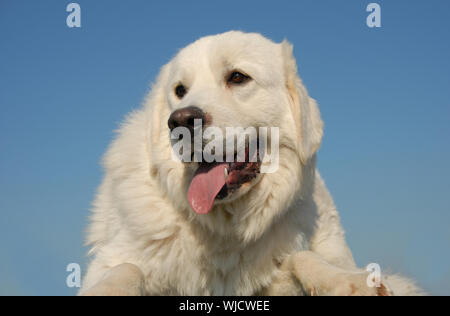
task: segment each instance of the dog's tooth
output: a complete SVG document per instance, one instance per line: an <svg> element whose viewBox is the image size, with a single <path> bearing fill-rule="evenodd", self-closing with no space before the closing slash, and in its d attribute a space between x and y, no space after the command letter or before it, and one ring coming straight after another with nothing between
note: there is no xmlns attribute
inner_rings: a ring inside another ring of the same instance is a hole
<svg viewBox="0 0 450 316"><path fill-rule="evenodd" d="M225 178L229 177L228 176L228 169L226 168L225 167L224 172Z"/></svg>

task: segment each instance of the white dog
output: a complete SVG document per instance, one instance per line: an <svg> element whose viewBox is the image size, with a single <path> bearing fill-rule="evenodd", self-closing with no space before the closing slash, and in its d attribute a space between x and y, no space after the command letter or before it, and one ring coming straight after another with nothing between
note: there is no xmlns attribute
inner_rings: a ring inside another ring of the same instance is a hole
<svg viewBox="0 0 450 316"><path fill-rule="evenodd" d="M339 217L330 195L316 168L316 153L321 143L323 125L316 102L310 98L297 73L297 66L289 43L276 44L260 35L229 32L220 35L205 37L184 48L171 62L164 66L143 108L132 113L126 120L104 158L105 177L95 201L88 237L93 259L86 274L80 294L85 295L396 295L417 295L423 292L411 282L398 276L383 277L377 287L370 286L369 273L357 268L345 240ZM183 162L173 158L171 130L180 126L193 130L193 119L199 119L206 126L214 126L224 130L228 127L279 127L279 154L278 169L272 173L260 173L261 162L228 163Z"/></svg>

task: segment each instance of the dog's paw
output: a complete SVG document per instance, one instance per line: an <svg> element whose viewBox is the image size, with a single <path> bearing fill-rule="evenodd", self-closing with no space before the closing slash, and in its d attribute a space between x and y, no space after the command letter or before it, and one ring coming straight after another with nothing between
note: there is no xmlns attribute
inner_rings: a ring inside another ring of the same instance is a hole
<svg viewBox="0 0 450 316"><path fill-rule="evenodd" d="M329 294L335 296L392 296L392 293L386 285L382 282L377 286L371 286L375 280L369 280L370 277L368 273L342 273L334 279L335 285L331 290Z"/></svg>
<svg viewBox="0 0 450 316"><path fill-rule="evenodd" d="M143 273L138 267L132 264L125 263L117 266L108 271L105 275L102 280L98 282L95 286L81 294L83 296L143 296L145 292L145 282Z"/></svg>

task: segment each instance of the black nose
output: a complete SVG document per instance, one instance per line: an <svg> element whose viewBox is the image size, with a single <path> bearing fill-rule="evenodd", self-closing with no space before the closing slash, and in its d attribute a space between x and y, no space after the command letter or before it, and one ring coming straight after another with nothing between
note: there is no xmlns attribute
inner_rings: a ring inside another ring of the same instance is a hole
<svg viewBox="0 0 450 316"><path fill-rule="evenodd" d="M175 111L171 114L168 121L168 125L171 130L177 127L184 127L189 128L192 132L194 128L194 120L198 119L202 120L202 124L206 123L205 122L205 114L200 108L193 106L189 106Z"/></svg>

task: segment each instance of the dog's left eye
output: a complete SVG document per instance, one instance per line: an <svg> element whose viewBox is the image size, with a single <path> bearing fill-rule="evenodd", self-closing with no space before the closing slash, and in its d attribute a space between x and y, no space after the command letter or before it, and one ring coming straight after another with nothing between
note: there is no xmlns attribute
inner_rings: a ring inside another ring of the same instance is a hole
<svg viewBox="0 0 450 316"><path fill-rule="evenodd" d="M179 84L175 89L175 93L179 99L182 99L187 92L186 87L181 84Z"/></svg>
<svg viewBox="0 0 450 316"><path fill-rule="evenodd" d="M228 79L228 83L237 84L241 84L251 79L250 77L239 72L233 72Z"/></svg>

